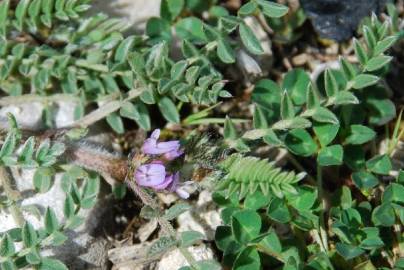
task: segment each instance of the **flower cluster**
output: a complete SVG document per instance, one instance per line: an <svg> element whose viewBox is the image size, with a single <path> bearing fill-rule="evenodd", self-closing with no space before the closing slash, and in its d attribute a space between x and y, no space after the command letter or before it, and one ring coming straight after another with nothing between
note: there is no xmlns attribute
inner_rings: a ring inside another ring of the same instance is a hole
<svg viewBox="0 0 404 270"><path fill-rule="evenodd" d="M141 165L138 167L135 173L135 179L138 185L155 189L155 190L160 191L165 190L171 192L176 192L180 197L185 199L189 197L189 193L184 190L179 184L180 177L179 172L168 172L164 163L164 161L171 161L181 156L184 152L180 149L180 145L179 141L158 142L160 134L160 130L156 129L151 134L150 138L146 139L141 149L144 154L158 157L159 159L154 159L150 163Z"/></svg>

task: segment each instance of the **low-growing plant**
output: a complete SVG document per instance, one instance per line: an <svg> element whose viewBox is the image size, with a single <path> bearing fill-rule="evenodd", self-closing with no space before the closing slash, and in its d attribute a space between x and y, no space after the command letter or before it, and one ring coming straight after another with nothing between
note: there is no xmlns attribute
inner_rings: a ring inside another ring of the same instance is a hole
<svg viewBox="0 0 404 270"><path fill-rule="evenodd" d="M301 8L289 11L287 6L264 0L243 1L236 9L228 8L218 0L161 0L160 17L149 18L143 35L126 35L127 25L121 20L102 14L91 15L85 12L92 7L89 0L2 0L0 4L0 88L4 95L0 100L2 106L33 102L43 103L43 122L37 131L19 125L12 114L2 125L0 156L1 211L9 211L17 227L0 233L0 269L68 269L63 262L42 252L46 247L63 245L67 238L66 231L78 228L85 220L81 210L95 207L101 179L113 185L114 194L122 199L127 188L144 204L139 217L158 223L162 232L149 246L142 264L157 260L169 250L178 249L189 263L180 270L229 269L241 270L278 269L290 270L355 269L404 269L404 172L395 166L394 153L402 137L402 111L396 116L397 109L384 77L389 71L393 57L388 55L390 49L402 36L399 14L392 3L388 5L388 15L379 18L374 14L361 25L362 38L353 39L354 59L340 56L337 68L327 68L313 79L304 69L290 69L279 82L260 78L251 88L252 121L214 115L226 101L236 103L239 89L229 89L226 68L237 62L240 52L258 56L264 53L264 49L252 26L256 24L281 44L292 44L300 37L297 31L306 18ZM173 221L181 214L192 209L192 189L211 190L213 200L220 210L222 224L215 229L216 258L197 261L188 248L208 239L197 231L176 232ZM86 141L86 133L94 123L104 119L116 134L121 134L133 123L140 130L150 130L160 124L160 114L166 122L178 124L170 131L155 129L138 149L129 149L127 157L111 153ZM58 183L65 194L64 217L61 221L50 206L42 214L32 205L22 206L22 198L9 173L11 169L33 170L32 185L37 193L46 193L53 187L55 177L61 177ZM52 104L66 100L75 103L75 123L56 129ZM264 145L283 150L289 163L283 167L260 150ZM223 124L223 139L198 128L190 133L189 125ZM183 200L166 209L162 208L155 193L173 193ZM24 216L25 211L35 212L44 226L34 226ZM172 44L179 40L181 53L173 53ZM390 122L396 118L396 122L390 136ZM172 137L181 137L177 140L163 141Z"/></svg>

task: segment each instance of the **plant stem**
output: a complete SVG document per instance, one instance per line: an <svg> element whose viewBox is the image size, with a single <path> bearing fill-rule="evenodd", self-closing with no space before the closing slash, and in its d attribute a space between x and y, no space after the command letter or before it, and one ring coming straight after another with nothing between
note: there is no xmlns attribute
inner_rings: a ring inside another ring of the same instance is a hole
<svg viewBox="0 0 404 270"><path fill-rule="evenodd" d="M11 186L11 182L7 172L5 168L2 166L0 166L0 183L3 187L4 192L7 198L11 203L9 207L10 212L16 224L20 227L22 227L25 221L25 220L22 213L20 209L17 205L16 203L18 199L19 195L19 193L18 192L13 190Z"/></svg>
<svg viewBox="0 0 404 270"><path fill-rule="evenodd" d="M320 211L319 217L320 223L320 234L324 250L328 252L328 242L326 229L325 214L326 202L324 198L322 172L322 167L317 162L317 177L318 197L319 200L322 204L322 208Z"/></svg>
<svg viewBox="0 0 404 270"><path fill-rule="evenodd" d="M75 95L65 94L56 94L48 96L42 96L34 94L25 94L27 95L13 96L8 96L0 98L0 106L16 105L20 104L36 102L45 103L50 103L58 101L65 101L78 102L80 101L79 97L73 96Z"/></svg>
<svg viewBox="0 0 404 270"><path fill-rule="evenodd" d="M113 100L106 103L97 109L86 115L80 119L74 122L71 126L74 127L87 127L104 118L110 114L120 109L124 102L126 102L130 101L135 98L140 96L143 92L145 88L135 88L137 89L133 89L128 92L127 97L122 100Z"/></svg>
<svg viewBox="0 0 404 270"><path fill-rule="evenodd" d="M144 191L141 187L137 185L133 180L131 181L132 177L128 177L125 181L132 191L141 199L142 203L151 207L154 209L158 209L158 205L149 194ZM161 216L157 218L157 220L160 226L165 233L171 237L175 239L177 238L176 233L174 229L168 220ZM186 248L182 247L178 247L179 250L189 264L193 269L198 269L195 258L193 256Z"/></svg>

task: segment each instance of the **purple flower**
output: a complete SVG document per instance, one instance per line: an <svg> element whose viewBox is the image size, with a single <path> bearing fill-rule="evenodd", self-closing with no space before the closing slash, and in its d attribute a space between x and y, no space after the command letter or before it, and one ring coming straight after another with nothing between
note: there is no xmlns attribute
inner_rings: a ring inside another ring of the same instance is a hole
<svg viewBox="0 0 404 270"><path fill-rule="evenodd" d="M141 186L149 187L154 189L158 191L165 190L172 192L176 192L180 198L186 199L189 197L189 193L182 189L179 185L179 172L172 174L166 174L166 171L164 165L162 165L160 161L155 161L149 164L139 166L135 174L135 178L137 183Z"/></svg>
<svg viewBox="0 0 404 270"><path fill-rule="evenodd" d="M180 186L179 185L179 174L178 172L173 175L173 180L171 184L167 189L171 192L176 192L178 196L184 199L185 199L189 198L190 194Z"/></svg>
<svg viewBox="0 0 404 270"><path fill-rule="evenodd" d="M165 166L163 164L155 163L152 163L148 164L142 165L138 167L135 173L135 178L137 182L140 186L151 187L157 186L162 184L165 180L166 174Z"/></svg>
<svg viewBox="0 0 404 270"><path fill-rule="evenodd" d="M180 144L178 140L163 142L159 142L157 141L160 135L160 131L161 130L157 129L152 132L150 138L146 139L142 147L142 152L146 154L153 155L162 155L162 153L167 160L172 160L178 157L183 154L183 152L180 148Z"/></svg>

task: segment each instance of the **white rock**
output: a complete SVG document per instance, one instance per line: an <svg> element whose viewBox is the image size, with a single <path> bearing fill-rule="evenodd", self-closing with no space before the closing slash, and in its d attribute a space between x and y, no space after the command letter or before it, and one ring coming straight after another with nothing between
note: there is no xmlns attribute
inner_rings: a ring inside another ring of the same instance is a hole
<svg viewBox="0 0 404 270"><path fill-rule="evenodd" d="M7 113L12 113L16 119L19 125L26 128L35 129L43 127L41 115L42 117L43 106L41 103L35 102L33 103L29 103L21 104L17 106L5 106L0 109L0 117L5 118L7 115Z"/></svg>
<svg viewBox="0 0 404 270"><path fill-rule="evenodd" d="M13 182L13 188L21 194L21 205L23 209L29 207L38 209L41 214L39 218L33 211L23 211L24 218L32 224L36 229L44 227L43 216L48 206L54 210L56 216L60 223L64 223L63 205L64 207L65 193L61 187L61 183L62 173L57 173L53 178L53 184L50 190L43 194L35 192L33 184L33 176L35 171L26 169L22 170L13 169L10 175ZM74 269L89 269L80 267L87 264L79 256L86 253L89 246L94 242L94 238L91 234L101 221L101 215L107 211L111 205L100 199L92 210L80 210L80 216L85 217L85 222L81 227L74 231L67 231L66 233L69 239L62 246L53 248L42 252L44 256L49 256L54 255L63 261ZM9 112L13 114L21 127L28 128L36 130L42 127L42 115L43 105L36 102L34 103L5 106L0 109L0 118L4 119ZM55 119L55 123L57 127L69 126L74 120L73 114L75 105L69 102L60 102L56 104ZM4 211L0 211L0 233L12 229L18 226L11 215Z"/></svg>
<svg viewBox="0 0 404 270"><path fill-rule="evenodd" d="M178 269L184 266L188 266L189 265L186 260L178 249L169 252L162 257L156 269L157 270L169 270ZM188 248L189 252L192 254L197 261L202 260L204 260L213 259L214 255L212 249L203 244L198 246Z"/></svg>
<svg viewBox="0 0 404 270"><path fill-rule="evenodd" d="M146 1L142 0L121 0L109 1L101 0L97 0L93 2L93 8L92 12L102 12L107 14L112 17L119 17L126 20L129 24L139 31L143 30L145 27L145 23L148 18L155 16L159 16L160 10L160 6L161 0L150 0Z"/></svg>
<svg viewBox="0 0 404 270"><path fill-rule="evenodd" d="M197 204L193 209L182 214L177 218L178 225L178 232L191 231L197 231L203 234L207 240L213 240L216 227L221 225L221 220L219 212L216 205L212 201L211 192L205 190L200 193Z"/></svg>

